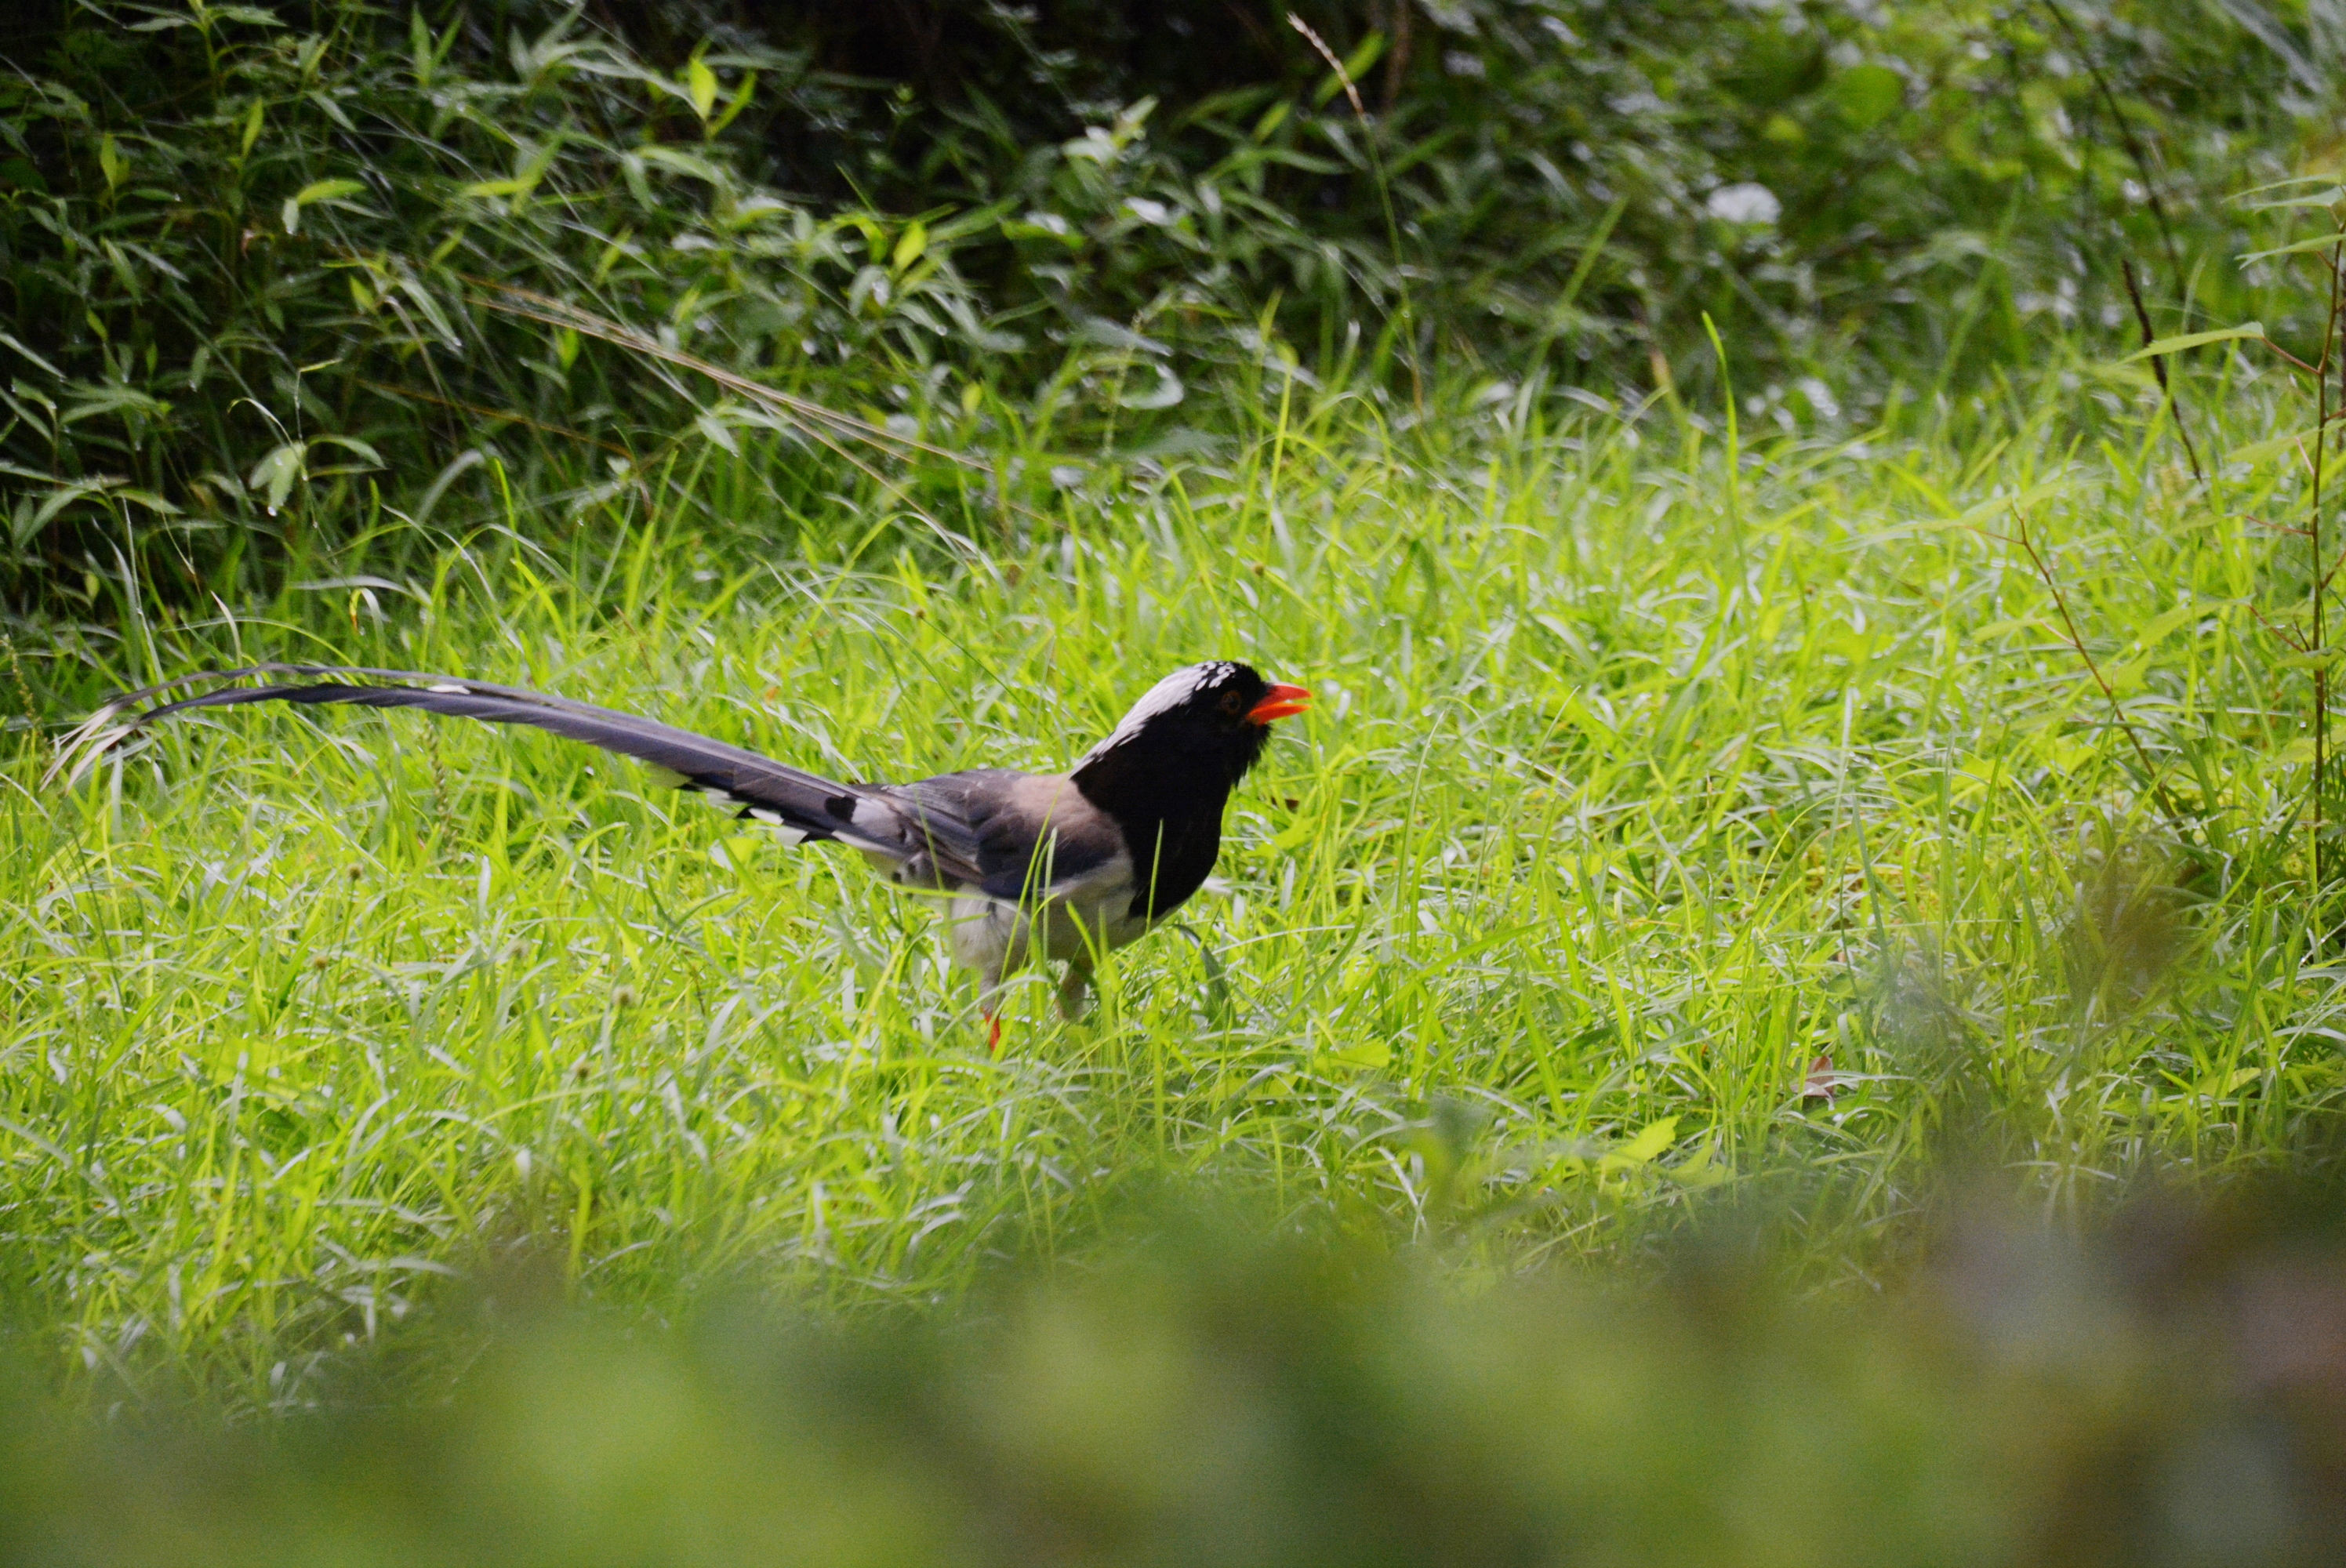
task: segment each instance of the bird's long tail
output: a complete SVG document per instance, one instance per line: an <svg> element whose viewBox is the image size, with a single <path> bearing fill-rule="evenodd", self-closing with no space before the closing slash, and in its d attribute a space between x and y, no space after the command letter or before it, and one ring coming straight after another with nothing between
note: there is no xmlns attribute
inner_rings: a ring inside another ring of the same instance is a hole
<svg viewBox="0 0 2346 1568"><path fill-rule="evenodd" d="M102 755L154 721L194 710L270 701L418 708L428 713L536 728L646 763L678 786L723 798L753 818L802 840L837 840L861 849L900 858L906 850L900 832L871 830L897 821L897 809L873 788L837 782L728 744L642 718L531 690L430 674L346 667L265 664L235 670L199 673L114 697L64 739L50 775L76 779ZM236 684L256 677L299 677L298 683ZM209 687L198 695L160 701L171 693L199 686ZM855 821L859 807L865 807L863 831Z"/></svg>

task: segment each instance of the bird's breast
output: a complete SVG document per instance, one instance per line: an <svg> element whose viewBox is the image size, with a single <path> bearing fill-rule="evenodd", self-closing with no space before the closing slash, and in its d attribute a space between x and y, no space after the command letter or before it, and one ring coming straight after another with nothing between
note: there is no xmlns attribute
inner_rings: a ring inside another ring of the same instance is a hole
<svg viewBox="0 0 2346 1568"><path fill-rule="evenodd" d="M1219 809L1210 816L1172 817L1139 823L1127 829L1127 839L1134 846L1135 871L1131 903L1131 915L1143 921L1143 927L1173 912L1195 894L1213 871L1219 853L1220 823Z"/></svg>

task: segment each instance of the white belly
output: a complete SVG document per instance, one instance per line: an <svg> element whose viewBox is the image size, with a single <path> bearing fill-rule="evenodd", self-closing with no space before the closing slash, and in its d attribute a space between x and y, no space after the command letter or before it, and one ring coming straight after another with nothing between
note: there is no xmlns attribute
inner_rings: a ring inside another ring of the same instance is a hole
<svg viewBox="0 0 2346 1568"><path fill-rule="evenodd" d="M1148 918L1133 914L1134 890L1127 877L1103 878L1048 900L1039 911L974 894L956 895L949 904L948 932L955 962L979 971L991 987L1005 973L1031 961L1066 961L1086 970L1096 953L1126 946L1150 929Z"/></svg>

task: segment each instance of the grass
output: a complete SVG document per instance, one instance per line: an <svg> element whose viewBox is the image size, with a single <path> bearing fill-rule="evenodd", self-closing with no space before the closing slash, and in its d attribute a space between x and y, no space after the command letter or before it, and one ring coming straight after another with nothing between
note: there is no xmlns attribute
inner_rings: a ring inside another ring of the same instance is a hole
<svg viewBox="0 0 2346 1568"><path fill-rule="evenodd" d="M135 606L118 640L67 626L26 647L25 701L60 719L112 687L260 657L448 669L638 710L847 778L1065 764L1169 666L1233 654L1321 693L1232 803L1219 885L1108 970L1096 1022L1062 1024L1038 980L1013 1001L1008 1051L992 1061L930 913L835 852L783 850L609 759L544 738L392 715L245 710L176 725L72 790L40 785L43 751L19 751L0 829L9 1029L0 1047L0 1284L18 1342L99 1390L195 1390L231 1410L301 1406L367 1346L527 1251L575 1298L663 1321L752 1282L848 1303L955 1297L998 1251L1079 1258L1137 1174L1201 1176L1422 1248L1465 1280L1566 1259L1629 1259L1690 1214L1766 1213L1798 1278L1882 1279L1900 1268L1952 1161L2007 1170L2033 1203L2076 1214L2140 1176L2266 1168L2328 1134L2341 1105L2336 989L2305 885L2303 672L2270 630L2304 591L2286 461L2231 466L2212 494L2192 489L2132 382L2068 365L1955 420L1905 415L1857 441L1725 435L1484 399L1404 430L1342 394L1281 399L1209 460L1102 468L987 549L948 548L864 494L708 527L777 456L715 452L671 489L622 494L566 536L515 495L412 583L365 583L360 556L272 603L189 621ZM2254 382L2224 388L2229 447L2294 424ZM2162 812L2102 689L2106 680L2184 818ZM2061 599L2010 535L2024 516Z"/></svg>
<svg viewBox="0 0 2346 1568"><path fill-rule="evenodd" d="M23 1561L262 1563L1041 1563L1360 1564L1602 1563L1816 1564L2327 1561L2341 1513L2320 1402L2244 1400L2218 1355L2228 1288L2259 1288L2253 1269L2169 1279L2163 1321L2106 1286L2115 1258L2033 1247L2014 1229L1956 1266L1934 1308L1791 1310L1713 1268L1630 1293L1550 1277L1462 1299L1431 1271L1232 1237L1257 1230L1260 1213L1128 1215L1158 1228L1158 1244L1055 1281L993 1276L976 1314L896 1313L860 1332L816 1332L732 1306L679 1333L617 1335L571 1319L508 1329L451 1400L342 1397L333 1414L254 1424L30 1421L26 1401L0 1405L0 1543ZM1967 1315L1943 1309L1968 1286L1994 1288Z"/></svg>

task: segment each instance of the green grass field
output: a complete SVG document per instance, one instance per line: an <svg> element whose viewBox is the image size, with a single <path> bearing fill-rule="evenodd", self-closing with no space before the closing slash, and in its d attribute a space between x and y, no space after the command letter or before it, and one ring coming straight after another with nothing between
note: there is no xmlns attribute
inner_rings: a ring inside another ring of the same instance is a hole
<svg viewBox="0 0 2346 1568"><path fill-rule="evenodd" d="M1061 1023L1039 979L1015 995L1005 1054L991 1060L931 914L837 851L786 850L582 747L415 716L240 710L178 724L71 789L41 782L46 749L20 748L2 832L10 1023L0 1062L0 1272L19 1345L108 1390L197 1387L233 1410L301 1405L317 1377L519 1248L552 1259L573 1297L662 1321L750 1280L837 1301L953 1298L992 1252L1076 1256L1133 1182L1195 1175L1434 1254L1483 1278L1568 1258L1622 1258L1704 1211L1761 1216L1786 1268L1816 1283L1894 1273L1950 1168L1988 1169L2056 1212L2093 1207L2138 1176L2270 1166L2332 1125L2341 1099L2334 987L2305 892L2306 665L2276 633L2304 593L2290 458L2239 464L2197 493L2157 427L2082 437L2074 414L2135 384L2086 371L1933 428L1920 419L1852 441L1706 439L1661 417L1534 429L1504 400L1392 431L1342 397L1278 404L1219 460L1109 473L981 554L844 498L832 516L691 522L748 490L723 454L565 539L493 518L397 587L330 571L263 610L21 649L25 702L87 706L109 687L265 657L451 670L632 708L850 779L1066 763L1169 666L1234 654L1321 693L1234 802L1219 881L1170 929L1117 957L1094 1022ZM2289 422L2252 385L2231 396L2233 447ZM2012 535L2024 516L2061 602Z"/></svg>

